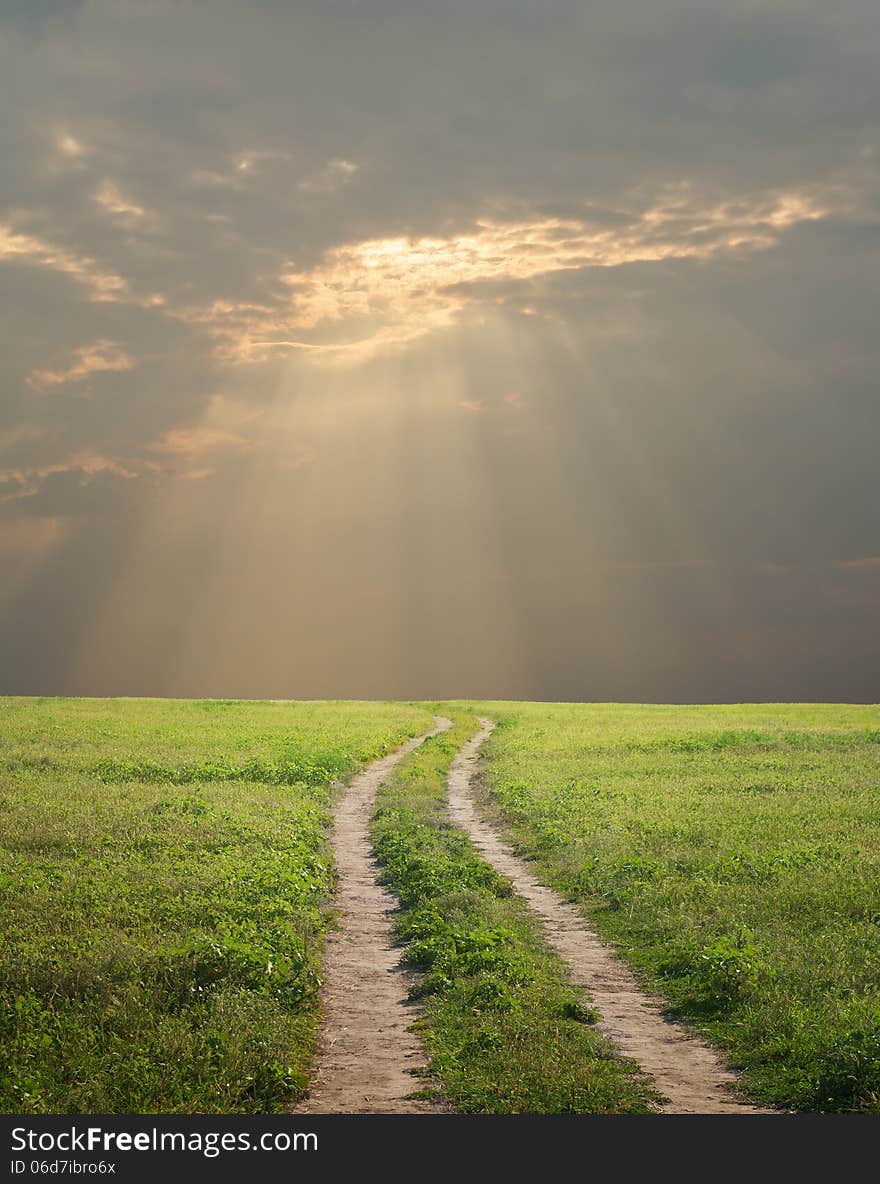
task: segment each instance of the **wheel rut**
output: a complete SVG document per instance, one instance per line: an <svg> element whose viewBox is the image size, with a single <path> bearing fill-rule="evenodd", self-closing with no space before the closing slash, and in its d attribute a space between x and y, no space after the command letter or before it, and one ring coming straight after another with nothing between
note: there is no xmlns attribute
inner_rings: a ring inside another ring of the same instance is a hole
<svg viewBox="0 0 880 1184"><path fill-rule="evenodd" d="M438 1108L411 1098L427 1062L422 1045L411 1026L419 1011L408 999L409 976L401 965L401 950L394 945L391 916L396 899L378 883L379 870L372 856L369 827L377 790L399 763L425 741L452 726L450 721L436 716L435 729L413 739L351 779L336 810L331 839L339 879L334 903L338 913L338 926L327 936L322 997L323 1019L319 1030L316 1066L308 1097L294 1109L297 1114L434 1113Z"/></svg>
<svg viewBox="0 0 880 1184"><path fill-rule="evenodd" d="M559 894L539 882L529 867L478 813L472 791L472 779L476 771L480 750L494 727L494 722L482 718L480 730L461 748L451 767L448 779L448 806L451 819L468 834L483 857L509 879L539 919L548 941L570 969L573 984L587 992L603 1016L596 1028L616 1045L622 1054L636 1061L666 1099L661 1112L671 1114L732 1114L771 1113L738 1100L734 1092L736 1077L716 1053L694 1033L660 1014L661 1002L642 991L628 967L591 929L581 913Z"/></svg>

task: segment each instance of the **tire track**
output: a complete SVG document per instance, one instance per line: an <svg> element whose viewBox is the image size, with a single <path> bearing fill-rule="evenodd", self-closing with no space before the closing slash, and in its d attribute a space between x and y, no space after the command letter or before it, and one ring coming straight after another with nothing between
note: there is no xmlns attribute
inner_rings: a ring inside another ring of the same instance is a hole
<svg viewBox="0 0 880 1184"><path fill-rule="evenodd" d="M374 763L351 780L336 811L331 840L339 879L334 903L338 913L338 926L327 935L322 1002L323 1018L319 1030L316 1069L307 1098L294 1109L295 1114L430 1113L435 1109L429 1104L409 1099L417 1086L416 1076L428 1064L420 1040L409 1028L418 1011L407 999L409 977L401 967L400 950L394 946L390 916L397 902L378 882L378 869L372 857L369 828L377 791L396 765L428 739L450 728L451 721L435 716L435 728Z"/></svg>
<svg viewBox="0 0 880 1184"><path fill-rule="evenodd" d="M471 786L481 747L495 726L492 721L480 719L481 728L459 751L450 769L448 803L450 816L469 836L484 858L509 879L539 918L549 943L569 966L574 984L588 993L603 1016L596 1028L614 1043L623 1055L636 1061L667 1100L661 1111L668 1114L705 1113L730 1114L771 1113L737 1100L733 1090L737 1078L713 1050L687 1028L664 1018L659 1011L662 1002L643 993L628 967L591 930L581 913L560 895L539 882L530 869L477 813Z"/></svg>

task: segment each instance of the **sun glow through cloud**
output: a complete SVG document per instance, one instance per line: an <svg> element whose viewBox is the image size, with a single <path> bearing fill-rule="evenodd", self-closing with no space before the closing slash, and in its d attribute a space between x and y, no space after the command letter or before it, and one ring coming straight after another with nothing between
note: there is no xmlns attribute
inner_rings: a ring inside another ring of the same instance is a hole
<svg viewBox="0 0 880 1184"><path fill-rule="evenodd" d="M215 335L222 355L236 361L251 360L273 349L292 349L332 361L358 362L383 349L404 346L429 333L450 326L467 306L486 298L491 285L529 280L562 272L679 260L708 260L720 254L770 249L787 228L825 217L829 209L810 193L789 192L704 204L687 187L681 185L639 213L618 212L610 226L597 216L520 220L480 219L469 232L442 237L372 239L332 249L317 266L304 272L290 267L278 277L289 293L287 299L265 304L218 302L208 308L185 310L181 315L207 324ZM523 315L536 315L537 310L528 305Z"/></svg>

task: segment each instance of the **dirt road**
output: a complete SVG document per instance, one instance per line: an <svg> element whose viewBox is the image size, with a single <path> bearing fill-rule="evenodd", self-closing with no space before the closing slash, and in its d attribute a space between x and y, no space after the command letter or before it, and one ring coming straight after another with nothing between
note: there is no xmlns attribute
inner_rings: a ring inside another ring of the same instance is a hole
<svg viewBox="0 0 880 1184"><path fill-rule="evenodd" d="M427 1064L421 1043L409 1027L418 1012L407 1000L409 977L401 965L401 950L393 945L390 915L396 904L393 896L377 883L378 868L372 857L369 830L377 790L396 765L427 739L449 728L451 721L437 717L435 728L374 763L350 782L337 809L331 838L338 874L337 895L338 927L329 934L325 957L322 1024L320 1029L316 1071L308 1098L297 1107L295 1113L431 1113L431 1106L408 1098L418 1087L418 1074Z"/></svg>
<svg viewBox="0 0 880 1184"><path fill-rule="evenodd" d="M626 1056L636 1060L667 1099L663 1113L761 1113L760 1109L738 1101L732 1091L736 1078L711 1048L686 1028L664 1018L659 1012L660 1002L641 991L628 967L592 931L581 913L557 893L538 882L528 863L518 858L476 809L471 784L478 762L480 749L495 725L482 719L480 731L460 749L449 774L449 811L453 821L469 835L485 859L510 880L540 920L548 941L570 967L573 983L587 991L604 1018L597 1026Z"/></svg>
<svg viewBox="0 0 880 1184"><path fill-rule="evenodd" d="M401 964L401 951L393 944L391 914L397 902L378 882L379 869L372 857L369 827L377 790L396 765L427 739L451 727L450 721L437 716L435 728L373 764L351 781L338 807L331 838L338 874L338 927L330 933L326 951L323 1005L316 1070L308 1098L296 1108L296 1113L437 1113L437 1107L411 1098L427 1065L424 1050L411 1025L419 1011L407 998L411 978ZM510 880L538 918L549 942L570 968L572 982L586 991L603 1016L597 1028L626 1055L637 1062L666 1098L664 1113L761 1113L758 1109L737 1100L733 1090L737 1079L710 1047L688 1029L661 1016L659 1001L644 994L626 965L595 935L578 909L538 881L528 864L517 857L476 808L471 785L482 746L495 725L482 719L480 729L459 751L450 770L448 804L451 819L468 834L485 859Z"/></svg>

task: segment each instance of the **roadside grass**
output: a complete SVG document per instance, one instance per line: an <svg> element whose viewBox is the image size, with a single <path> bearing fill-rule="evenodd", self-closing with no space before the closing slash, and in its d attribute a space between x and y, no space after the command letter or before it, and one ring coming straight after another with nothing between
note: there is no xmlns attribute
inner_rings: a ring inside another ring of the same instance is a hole
<svg viewBox="0 0 880 1184"><path fill-rule="evenodd" d="M126 700L0 700L0 915L0 1110L7 1112L282 1112L303 1093L314 1039L327 901L334 880L327 836L333 782L429 727L432 716L421 707L374 703L239 703Z"/></svg>
<svg viewBox="0 0 880 1184"><path fill-rule="evenodd" d="M503 825L519 852L535 861L546 881L579 902L593 923L679 1016L691 1021L727 1053L749 1095L758 1102L806 1111L880 1111L880 708L830 705L770 705L710 707L480 703L475 708L500 724L487 744L481 802Z"/></svg>
<svg viewBox="0 0 880 1184"><path fill-rule="evenodd" d="M476 727L473 716L454 711L454 728L431 740L401 764L379 794L371 832L384 880L401 902L396 928L411 963L420 973L413 993L425 1003L418 1025L431 1058L430 1071L439 1084L430 1094L446 1101L457 1111L472 1113L650 1113L655 1096L630 1065L590 1026L599 1017L567 981L562 963L542 940L525 904L513 895L510 883L479 857L469 839L445 819L445 778L455 753Z"/></svg>

